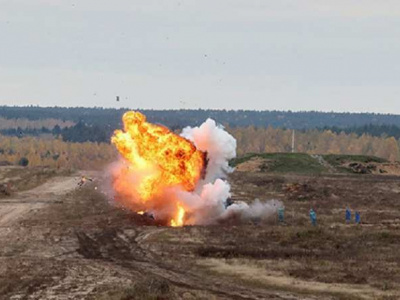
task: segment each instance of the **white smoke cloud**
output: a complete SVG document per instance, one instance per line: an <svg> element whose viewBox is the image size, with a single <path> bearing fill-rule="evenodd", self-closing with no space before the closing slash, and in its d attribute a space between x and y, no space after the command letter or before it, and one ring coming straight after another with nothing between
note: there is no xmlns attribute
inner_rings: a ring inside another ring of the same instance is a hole
<svg viewBox="0 0 400 300"><path fill-rule="evenodd" d="M191 193L185 192L180 193L179 198L182 199L191 216L187 222L191 224L210 224L230 219L235 219L241 221L251 221L249 220L263 221L271 217L283 203L274 200L264 203L261 202L257 199L250 205L244 202L240 202L227 206L227 201L231 196L229 183L222 179L226 178L227 173L233 172L233 168L229 167L229 160L236 157L236 141L221 125L217 125L215 121L211 119L207 119L203 124L194 128L188 127L182 130L182 136L192 141L196 147L202 151L207 152L208 162L205 179L198 184L196 191Z"/></svg>
<svg viewBox="0 0 400 300"><path fill-rule="evenodd" d="M270 200L266 202L262 202L257 198L253 203L249 204L242 202L235 203L229 206L223 213L220 217L220 220L236 219L240 218L240 221L257 221L261 222L269 220L271 217L277 213L278 208L283 207L283 202L276 200Z"/></svg>
<svg viewBox="0 0 400 300"><path fill-rule="evenodd" d="M218 178L225 178L227 173L234 171L229 165L229 160L236 157L236 142L235 138L225 131L222 125L217 125L215 121L211 119L207 119L203 124L198 127L191 128L190 126L183 129L181 136L184 137L193 142L196 148L207 153L208 161L206 177L204 180L207 183L215 181Z"/></svg>
<svg viewBox="0 0 400 300"><path fill-rule="evenodd" d="M202 225L215 223L226 210L226 200L231 196L229 183L218 178L214 183L209 183L202 186L195 192L191 193L187 192L183 192L179 194L179 198L181 199L188 211L190 216L186 223L193 224L197 224Z"/></svg>

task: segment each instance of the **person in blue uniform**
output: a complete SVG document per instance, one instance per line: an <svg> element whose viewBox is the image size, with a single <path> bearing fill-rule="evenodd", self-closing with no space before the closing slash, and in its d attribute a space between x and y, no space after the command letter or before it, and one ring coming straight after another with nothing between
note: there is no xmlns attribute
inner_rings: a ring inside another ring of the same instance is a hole
<svg viewBox="0 0 400 300"><path fill-rule="evenodd" d="M282 206L278 208L278 219L280 223L283 223L284 221L284 210L285 210L283 206Z"/></svg>
<svg viewBox="0 0 400 300"><path fill-rule="evenodd" d="M350 223L351 221L351 211L348 207L346 208L345 217L346 223Z"/></svg>
<svg viewBox="0 0 400 300"><path fill-rule="evenodd" d="M311 208L309 213L310 217L311 224L314 226L316 226L317 223L317 219L316 212Z"/></svg>
<svg viewBox="0 0 400 300"><path fill-rule="evenodd" d="M361 212L357 211L355 213L355 222L356 224L360 224L361 222L361 218L360 213Z"/></svg>

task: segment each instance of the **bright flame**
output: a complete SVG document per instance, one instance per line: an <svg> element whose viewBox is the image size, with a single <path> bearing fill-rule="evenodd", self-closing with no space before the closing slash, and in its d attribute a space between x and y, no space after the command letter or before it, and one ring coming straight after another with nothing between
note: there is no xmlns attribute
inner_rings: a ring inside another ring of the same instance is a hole
<svg viewBox="0 0 400 300"><path fill-rule="evenodd" d="M183 226L184 222L185 211L183 207L182 206L178 204L178 211L176 216L174 220L173 218L170 225L173 227L178 227Z"/></svg>
<svg viewBox="0 0 400 300"><path fill-rule="evenodd" d="M117 148L127 164L126 168L121 168L114 176L114 189L118 194L123 196L125 204L129 206L135 206L140 209L150 210L155 207L160 208L162 212L166 211L172 226L182 226L185 213L185 209L176 202L180 199L173 200L176 204L167 201L171 188L176 188L186 191L193 191L205 168L206 154L196 149L192 142L175 134L165 127L147 122L145 116L138 112L129 111L123 115L124 131L116 130L112 138L112 142Z"/></svg>
<svg viewBox="0 0 400 300"><path fill-rule="evenodd" d="M144 215L144 211L138 211L137 214L140 215Z"/></svg>

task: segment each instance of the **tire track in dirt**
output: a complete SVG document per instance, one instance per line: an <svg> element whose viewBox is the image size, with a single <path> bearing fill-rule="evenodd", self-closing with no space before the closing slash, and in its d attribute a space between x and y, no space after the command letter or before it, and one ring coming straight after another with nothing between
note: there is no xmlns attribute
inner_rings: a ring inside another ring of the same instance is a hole
<svg viewBox="0 0 400 300"><path fill-rule="evenodd" d="M154 251L152 251L150 246L146 245L145 241L154 235L159 234L168 230L168 228L152 228L140 233L136 231L134 238L135 243L142 251L148 259L131 261L126 266L127 261L119 262L121 266L135 269L146 274L150 274L153 276L160 277L174 285L185 289L202 291L206 291L217 296L229 299L236 299L240 300L253 299L283 299L287 300L304 299L316 299L313 297L302 297L291 295L290 293L278 292L254 287L250 290L246 287L239 286L232 282L228 282L222 278L221 279L215 276L208 276L200 271L196 273L188 269L183 268L177 263L175 264L163 262L163 259Z"/></svg>
<svg viewBox="0 0 400 300"><path fill-rule="evenodd" d="M210 276L199 270L195 271L192 267L181 262L174 261L160 255L151 249L146 240L157 234L161 233L168 230L168 228L146 227L147 228L128 229L130 234L126 234L123 230L113 228L98 232L77 232L77 236L80 245L77 252L86 259L96 261L97 264L102 261L106 264L111 264L128 272L143 274L143 276L158 278L167 281L173 286L189 291L194 291L206 292L218 297L218 299L236 299L241 300L256 299L284 299L288 300L301 299L314 299L316 298L294 296L293 294L258 288L249 288L245 286L241 286L217 276Z"/></svg>

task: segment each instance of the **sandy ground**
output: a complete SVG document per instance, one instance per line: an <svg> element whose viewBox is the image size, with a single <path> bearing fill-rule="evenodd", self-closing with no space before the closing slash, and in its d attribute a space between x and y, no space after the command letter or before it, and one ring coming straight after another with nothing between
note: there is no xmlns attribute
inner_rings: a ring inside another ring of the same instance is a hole
<svg viewBox="0 0 400 300"><path fill-rule="evenodd" d="M67 176L54 177L42 185L0 200L0 299L229 299L400 299L400 291L396 283L400 278L400 257L397 250L400 245L400 208L399 179L395 177L317 176L288 176L247 172L232 176L233 193L243 200L273 198L285 201L287 222L282 225L272 222L267 224L224 224L213 226L188 226L180 228L161 227L148 218L117 208L97 189L99 181L89 182L82 188L76 188L81 175L99 177L98 173L81 172ZM365 223L358 227L344 224L342 218L345 204L360 208ZM320 226L312 229L308 223L307 214L310 204L317 208Z"/></svg>

